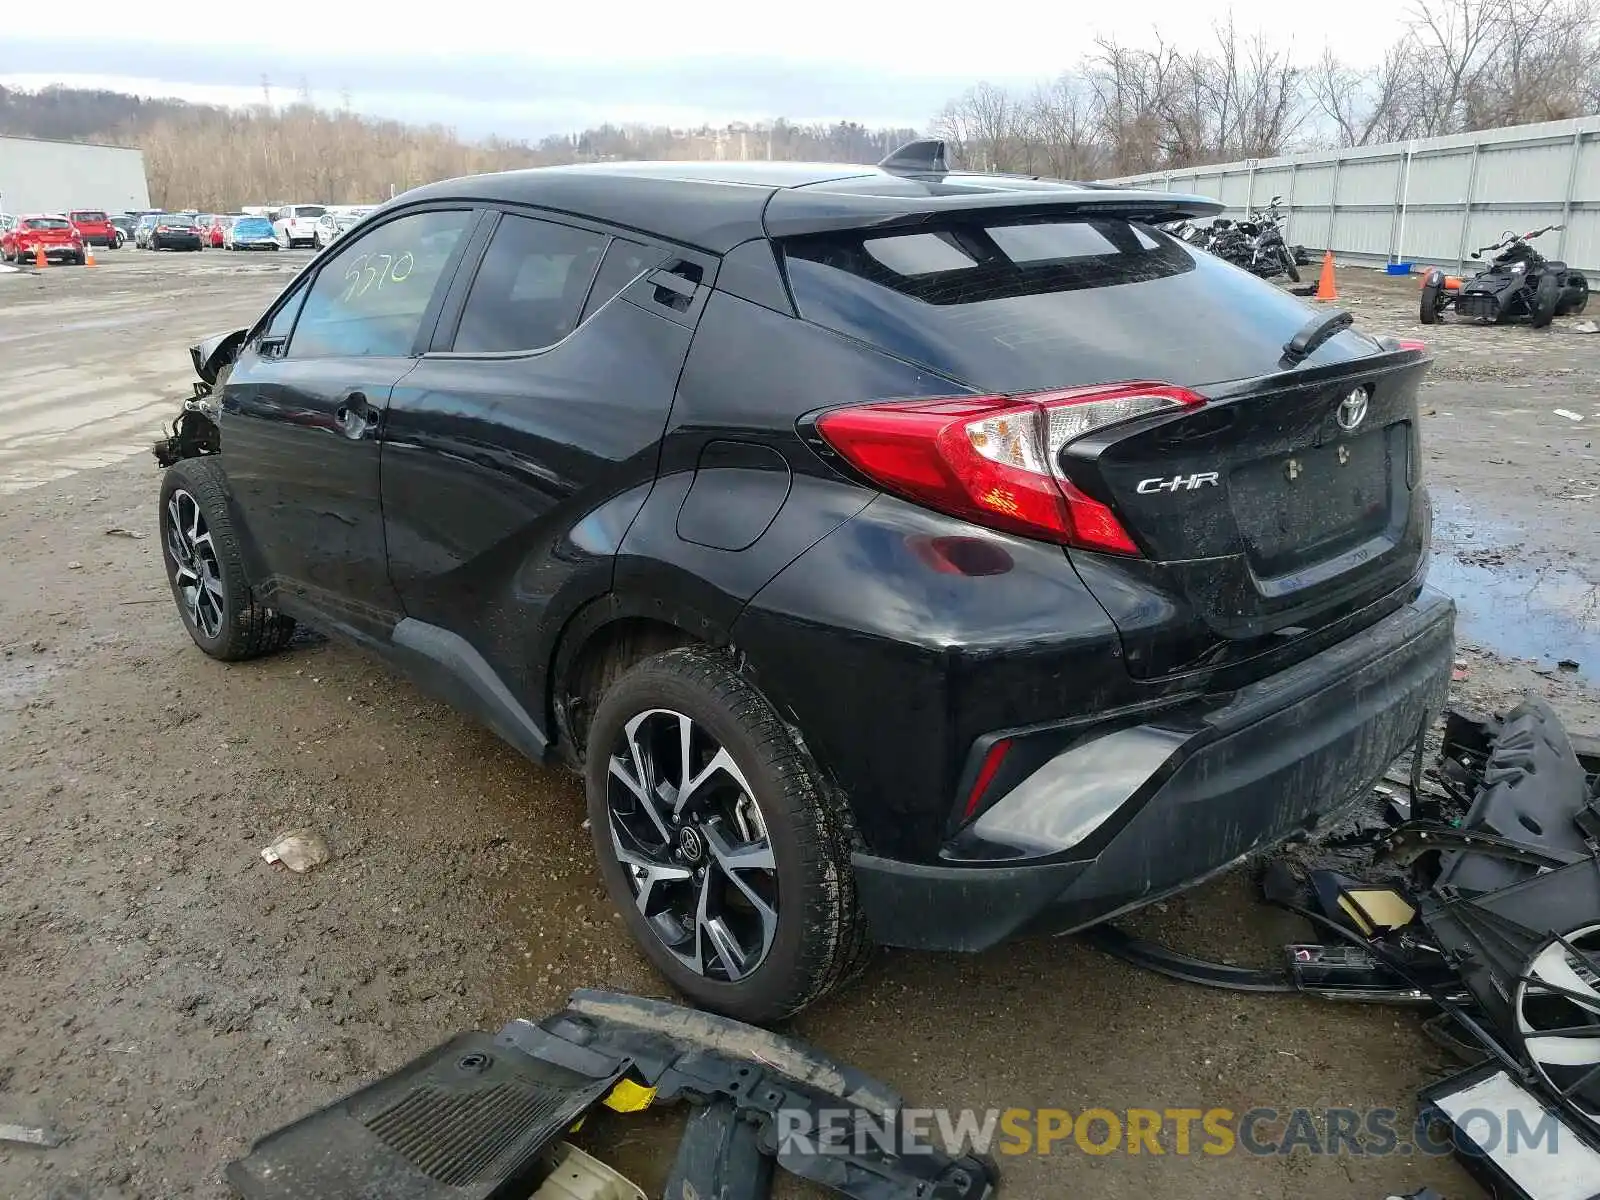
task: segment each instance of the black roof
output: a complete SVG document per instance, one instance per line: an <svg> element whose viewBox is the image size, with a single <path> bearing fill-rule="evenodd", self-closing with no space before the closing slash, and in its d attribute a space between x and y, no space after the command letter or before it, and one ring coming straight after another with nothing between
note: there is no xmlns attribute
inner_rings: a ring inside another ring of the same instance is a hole
<svg viewBox="0 0 1600 1200"><path fill-rule="evenodd" d="M1215 214L1223 204L1206 196L1116 189L1032 177L954 172L908 174L865 165L782 162L717 161L713 162L624 162L538 168L452 179L414 189L391 202L391 206L440 199L464 199L528 205L596 219L722 254L752 238L792 236L843 229L904 227L963 212L1003 210L1008 217L1039 215L1068 208L1156 221Z"/></svg>

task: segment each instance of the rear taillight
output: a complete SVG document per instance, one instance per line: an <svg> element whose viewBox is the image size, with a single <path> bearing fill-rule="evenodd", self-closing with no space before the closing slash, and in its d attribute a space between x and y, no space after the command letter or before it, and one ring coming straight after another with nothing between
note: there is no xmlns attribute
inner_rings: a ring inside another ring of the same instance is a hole
<svg viewBox="0 0 1600 1200"><path fill-rule="evenodd" d="M989 527L1090 549L1137 555L1140 551L1109 507L1083 493L1059 468L1061 450L1071 442L1098 429L1162 411L1200 405L1203 397L1167 384L1140 381L1012 397L996 396L874 403L834 410L820 416L816 425L824 440L857 470L886 490L939 511Z"/></svg>
<svg viewBox="0 0 1600 1200"><path fill-rule="evenodd" d="M1400 349L1408 351L1426 352L1427 348L1427 344L1423 341L1412 339L1398 339L1397 342Z"/></svg>

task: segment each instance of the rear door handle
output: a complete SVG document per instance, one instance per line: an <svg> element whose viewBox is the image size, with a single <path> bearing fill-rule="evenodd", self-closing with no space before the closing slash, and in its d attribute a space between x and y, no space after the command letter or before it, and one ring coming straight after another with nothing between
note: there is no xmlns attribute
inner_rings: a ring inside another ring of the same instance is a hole
<svg viewBox="0 0 1600 1200"><path fill-rule="evenodd" d="M358 390L353 390L344 395L335 414L337 422L345 436L354 439L359 439L378 425L379 412L370 406L364 393Z"/></svg>

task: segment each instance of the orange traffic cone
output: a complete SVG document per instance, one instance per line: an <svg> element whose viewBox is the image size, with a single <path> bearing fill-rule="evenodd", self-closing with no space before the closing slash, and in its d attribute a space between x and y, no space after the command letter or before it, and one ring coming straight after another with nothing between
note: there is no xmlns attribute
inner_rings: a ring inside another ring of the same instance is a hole
<svg viewBox="0 0 1600 1200"><path fill-rule="evenodd" d="M1321 271L1315 293L1315 298L1319 300L1333 301L1338 298L1335 282L1335 272L1333 256L1331 250L1326 250Z"/></svg>
<svg viewBox="0 0 1600 1200"><path fill-rule="evenodd" d="M35 251L35 264L36 269L45 269L48 265L46 253L42 245L37 245Z"/></svg>
<svg viewBox="0 0 1600 1200"><path fill-rule="evenodd" d="M96 264L92 244L86 241L84 245L84 266L93 268Z"/></svg>

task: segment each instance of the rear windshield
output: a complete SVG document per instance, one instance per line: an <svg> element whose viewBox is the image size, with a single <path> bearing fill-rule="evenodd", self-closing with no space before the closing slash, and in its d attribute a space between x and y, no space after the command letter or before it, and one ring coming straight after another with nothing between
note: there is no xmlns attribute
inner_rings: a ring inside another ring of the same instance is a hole
<svg viewBox="0 0 1600 1200"><path fill-rule="evenodd" d="M186 215L173 215L171 216L164 216L157 219L157 224L171 227L178 226L193 226L196 218Z"/></svg>
<svg viewBox="0 0 1600 1200"><path fill-rule="evenodd" d="M72 220L88 223L93 222L104 222L108 219L103 211L75 211L69 214Z"/></svg>
<svg viewBox="0 0 1600 1200"><path fill-rule="evenodd" d="M1146 225L1118 219L1055 220L997 223L991 217L890 234L863 230L793 239L784 244L786 269L802 317L987 391L1013 392L1130 379L1158 379L1192 386L1278 371L1283 345L1314 315L1309 306L1251 274ZM1371 354L1374 344L1349 330L1327 341L1305 363L1315 365Z"/></svg>
<svg viewBox="0 0 1600 1200"><path fill-rule="evenodd" d="M269 234L273 233L271 222L264 218L256 217L245 217L234 220L233 231L236 235L241 234Z"/></svg>
<svg viewBox="0 0 1600 1200"><path fill-rule="evenodd" d="M67 219L55 218L34 218L23 222L24 227L35 230L64 230L70 228L70 223Z"/></svg>
<svg viewBox="0 0 1600 1200"><path fill-rule="evenodd" d="M304 206L296 206L285 214L290 217L311 218L319 217L325 214L326 210L323 206L306 205Z"/></svg>

